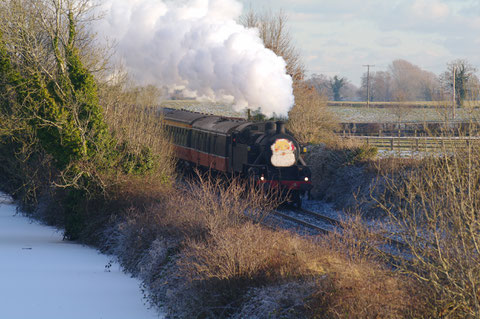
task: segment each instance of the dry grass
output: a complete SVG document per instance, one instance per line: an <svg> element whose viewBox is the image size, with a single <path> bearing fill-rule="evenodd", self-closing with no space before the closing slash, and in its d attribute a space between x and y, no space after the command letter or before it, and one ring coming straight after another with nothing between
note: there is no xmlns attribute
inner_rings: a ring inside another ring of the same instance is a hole
<svg viewBox="0 0 480 319"><path fill-rule="evenodd" d="M180 261L181 268L185 276L198 283L203 283L200 293L210 295L209 290L214 288L218 294L219 287L228 287L228 283L236 287L244 285L253 286L267 285L294 280L316 282L313 292L304 302L303 311L316 318L400 318L407 314L412 304L408 294L407 285L403 285L401 276L397 275L373 262L366 257L351 259L352 255L338 249L339 238L331 238L317 242L302 238L283 231L274 231L249 223L213 234L207 241L188 241ZM210 307L214 307L211 302L206 302Z"/></svg>
<svg viewBox="0 0 480 319"><path fill-rule="evenodd" d="M319 282L319 288L316 294L311 297L308 305L311 309L312 317L317 318L403 318L407 317L411 307L413 306L413 301L408 294L407 285L402 284L402 278L394 274L389 270L383 269L371 263L357 264L349 264L342 260L341 262L329 264L329 276L324 280Z"/></svg>
<svg viewBox="0 0 480 319"><path fill-rule="evenodd" d="M324 270L312 260L306 250L300 248L302 241L285 232L269 230L249 222L244 224L224 229L220 232L215 232L205 241L188 241L181 263L184 273L193 280L200 281L212 280L216 281L228 280L232 281L241 280L252 280L257 282L278 281L290 277L297 277L314 274L323 274Z"/></svg>
<svg viewBox="0 0 480 319"><path fill-rule="evenodd" d="M315 292L308 301L304 301L304 311L309 307L312 317L326 315L330 317L343 318L355 316L366 318L373 315L378 317L397 318L408 311L409 301L406 291L399 277L375 263L369 255L363 253L362 258L352 257L357 249L351 245L354 241L340 243L342 239L338 237L312 240L300 237L288 232L268 229L245 218L244 212L248 208L237 199L229 199L229 204L219 203L218 191L214 183L203 181L200 187L192 193L191 199L196 211L187 204L179 204L173 199L184 213L182 217L177 210L171 216L177 225L183 225L183 232L188 231L189 237L185 239L178 263L181 275L190 281L200 299L201 312L219 315L214 309L228 312L227 302L218 296L228 296L228 302L241 299L247 287L276 284L287 281L296 280L302 281L307 279L318 283ZM255 198L249 198L247 203L253 203ZM230 189L229 193L221 196L236 194ZM263 196L259 196L258 200L263 201ZM191 237L193 232L199 235Z"/></svg>
<svg viewBox="0 0 480 319"><path fill-rule="evenodd" d="M411 304L406 286L401 283L401 278L373 261L370 252L354 245L355 239L364 232L360 227L353 232L351 237L303 238L286 231L268 229L258 223L278 202L277 194L265 192L259 189L245 189L245 184L239 180L227 182L222 179L200 176L196 182L190 182L175 190L160 190L156 184L144 183L140 180L131 180L118 189L119 199L123 198L122 209L128 208L125 220L115 229L116 243L111 250L117 254L126 269L135 273L140 272L148 284L160 291L167 291L168 297L152 297L156 300L187 298L188 302L167 302L167 306L180 317L202 316L211 317L226 317L240 310L250 288L272 287L290 282L305 288L301 294L290 296L299 299L295 301L295 314L323 318L369 318L374 317L397 318L408 312ZM290 306L282 304L281 297L273 308L280 310ZM162 270L163 265L169 265L169 271ZM174 307L184 307L187 303L188 311Z"/></svg>
<svg viewBox="0 0 480 319"><path fill-rule="evenodd" d="M239 179L215 178L197 173L197 177L176 190L168 202L165 213L161 218L161 223L169 226L170 231L179 232L183 237L195 238L208 236L230 227L242 224L250 219L256 222L261 222L269 212L283 201L278 191L254 187L250 187L246 182Z"/></svg>

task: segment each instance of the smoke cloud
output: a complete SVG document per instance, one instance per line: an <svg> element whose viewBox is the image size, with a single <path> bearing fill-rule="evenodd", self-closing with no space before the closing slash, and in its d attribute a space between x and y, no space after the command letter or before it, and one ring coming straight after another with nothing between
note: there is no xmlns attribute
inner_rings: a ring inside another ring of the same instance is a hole
<svg viewBox="0 0 480 319"><path fill-rule="evenodd" d="M182 89L192 97L213 101L232 103L237 111L248 108L254 109L261 108L262 112L268 116L274 114L286 116L294 101L291 78L286 72L286 65L283 59L264 47L256 29L247 29L235 21L242 13L242 5L235 0L109 0L102 3L100 8L106 16L95 26L99 35L116 41L118 57L127 68L128 72L142 85L152 84L160 87L165 86L171 90Z"/></svg>

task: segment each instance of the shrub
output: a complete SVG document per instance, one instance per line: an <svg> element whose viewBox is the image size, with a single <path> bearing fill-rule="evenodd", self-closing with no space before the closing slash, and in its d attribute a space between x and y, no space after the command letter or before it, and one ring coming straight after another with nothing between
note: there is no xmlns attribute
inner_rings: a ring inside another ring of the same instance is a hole
<svg viewBox="0 0 480 319"><path fill-rule="evenodd" d="M308 306L311 310L311 316L315 318L405 318L413 304L409 297L407 288L402 284L402 279L398 276L393 275L390 270L383 269L376 265L371 263L359 264L348 264L343 261L336 264L331 264L329 270L328 274L324 279L319 281L317 292L309 298Z"/></svg>
<svg viewBox="0 0 480 319"><path fill-rule="evenodd" d="M250 280L259 283L303 276L310 274L323 274L324 270L316 265L315 260L310 257L306 251L302 251L298 246L303 245L302 241L285 232L266 229L261 226L248 222L243 225L239 225L213 232L209 238L205 241L190 240L186 242L186 247L182 254L183 256L180 261L184 274L195 281L225 281Z"/></svg>
<svg viewBox="0 0 480 319"><path fill-rule="evenodd" d="M175 177L175 159L173 155L173 148L169 138L165 131L162 118L158 116L155 107L155 99L147 101L146 97L142 97L142 102L147 106L140 106L135 103L139 92L137 87L134 95L129 88L123 82L116 85L108 85L102 86L101 93L101 101L105 106L105 118L109 128L116 140L116 148L119 155L117 162L125 174L135 174L140 175L149 174L153 174L165 183L172 183Z"/></svg>
<svg viewBox="0 0 480 319"><path fill-rule="evenodd" d="M354 148L348 151L347 158L347 162L353 164L355 164L371 160L375 158L377 156L378 150L376 147L363 144L362 146Z"/></svg>
<svg viewBox="0 0 480 319"><path fill-rule="evenodd" d="M301 239L297 238L286 232L273 231L248 222L241 225L234 226L214 232L205 240L187 240L178 262L180 274L184 277L195 296L195 302L190 305L194 313L208 314L207 317L226 317L238 310L249 288L278 283L288 279L297 279L307 274L312 275L324 274L324 271L308 253L300 248L303 243Z"/></svg>
<svg viewBox="0 0 480 319"><path fill-rule="evenodd" d="M388 185L386 195L378 199L381 206L388 215L395 231L408 246L411 257L411 261L398 260L396 266L417 280L426 298L423 302L428 304L430 309L429 316L436 317L463 318L469 317L474 318L480 316L480 244L480 219L478 213L480 206L479 196L480 192L480 153L477 143L472 142L465 147L455 144L445 147L441 153L427 157L417 166L400 174L387 176Z"/></svg>

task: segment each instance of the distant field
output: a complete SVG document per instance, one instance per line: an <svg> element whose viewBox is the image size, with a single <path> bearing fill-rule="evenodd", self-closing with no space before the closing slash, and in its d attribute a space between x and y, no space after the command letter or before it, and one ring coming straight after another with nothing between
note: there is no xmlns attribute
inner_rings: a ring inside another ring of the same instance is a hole
<svg viewBox="0 0 480 319"><path fill-rule="evenodd" d="M339 122L346 123L374 123L397 122L415 122L452 120L452 109L436 108L407 108L403 110L397 110L394 108L380 108L372 107L368 108L364 107L349 107L329 106L328 108L337 118ZM480 109L462 108L457 108L455 112L456 112L455 120L462 121L473 119L480 120Z"/></svg>
<svg viewBox="0 0 480 319"><path fill-rule="evenodd" d="M373 103L370 108L360 106L361 104L366 105L365 102L334 102L337 103L342 103L346 105L349 103L358 103L358 106L328 106L328 108L337 118L339 122L346 123L374 123L397 122L413 122L436 121L442 121L448 119L452 119L452 109L441 107L406 107L402 108L388 107L373 107ZM246 112L238 112L233 109L232 105L191 100L166 100L161 103L161 106L180 109L185 109L198 112L226 116L246 118ZM456 108L456 120L480 119L480 108L466 107L466 108ZM408 102L411 103L428 103L426 102ZM430 102L434 104L440 102Z"/></svg>
<svg viewBox="0 0 480 319"><path fill-rule="evenodd" d="M400 102L370 102L370 107L377 108L385 108L394 107L399 105L407 107L422 108L435 108L448 106L452 106L452 101L402 101ZM337 107L367 107L367 102L363 101L362 102L344 101L328 101L327 104L328 106ZM464 101L463 106L466 107L480 107L480 101Z"/></svg>

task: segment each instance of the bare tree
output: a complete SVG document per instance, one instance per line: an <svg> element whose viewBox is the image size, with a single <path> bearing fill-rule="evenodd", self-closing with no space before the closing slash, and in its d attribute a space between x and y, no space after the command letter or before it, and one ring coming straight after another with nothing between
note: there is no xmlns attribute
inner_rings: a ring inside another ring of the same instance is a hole
<svg viewBox="0 0 480 319"><path fill-rule="evenodd" d="M92 0L42 0L38 1L16 0L0 1L0 29L7 45L7 49L17 65L31 70L24 69L24 72L39 71L50 80L55 80L58 73L65 74L66 66L65 48L68 44L70 34L68 13L71 13L75 26L75 37L71 45L78 49L82 62L89 71L99 74L107 70L107 65L112 52L108 47L99 46L95 41L95 35L89 31L88 26L91 22L100 18L98 15L94 14L95 5Z"/></svg>
<svg viewBox="0 0 480 319"><path fill-rule="evenodd" d="M287 26L288 20L288 16L281 10L273 14L271 12L261 13L257 13L251 9L240 18L240 22L247 28L257 28L259 32L260 37L263 41L266 47L279 56L283 57L287 65L287 73L292 76L294 83L299 83L305 78L305 68L299 52L298 51L290 34Z"/></svg>
<svg viewBox="0 0 480 319"><path fill-rule="evenodd" d="M438 82L435 75L433 73L423 70L419 67L405 60L398 59L400 60L394 60L389 67L389 71L391 75L392 79L393 92L394 92L393 96L401 96L406 100L410 101L423 100L431 100L434 87L438 86Z"/></svg>
<svg viewBox="0 0 480 319"><path fill-rule="evenodd" d="M447 91L453 93L453 89L455 92L456 102L457 106L461 106L466 98L473 96L475 96L475 92L471 92L469 89L471 86L475 87L474 83L478 83L478 79L474 73L478 70L466 60L458 59L451 62L447 64L447 70L441 75L441 79L444 86ZM455 88L453 88L454 84L455 83ZM454 80L454 74L455 76L455 82Z"/></svg>
<svg viewBox="0 0 480 319"><path fill-rule="evenodd" d="M391 76L389 72L381 71L370 73L370 97L371 101L391 101L392 97L392 85ZM365 73L362 77L362 82L361 86L359 90L359 95L366 100L367 96L367 76Z"/></svg>
<svg viewBox="0 0 480 319"><path fill-rule="evenodd" d="M331 92L330 81L329 77L323 74L313 74L307 81L308 85L309 85L315 88L319 95L327 95L330 99L332 95Z"/></svg>
<svg viewBox="0 0 480 319"><path fill-rule="evenodd" d="M321 96L313 87L304 84L302 85L297 85L295 89L295 96L296 98L294 107L290 110L289 115L288 128L301 143L316 143L328 141L333 138L333 132L337 127L337 122L332 113L327 110L327 100L325 96Z"/></svg>
<svg viewBox="0 0 480 319"><path fill-rule="evenodd" d="M399 257L397 268L418 281L432 313L426 317L439 318L480 318L480 216L478 212L480 208L480 157L478 143L472 142L461 146L457 141L444 145L442 152L425 157L416 167L412 167L400 174L396 173L386 177L387 189L385 196L380 201L380 205L387 213L393 224L386 227L388 232L394 231L396 236L401 238L408 248L409 258Z"/></svg>
<svg viewBox="0 0 480 319"><path fill-rule="evenodd" d="M398 101L400 99L404 101L432 100L435 92L439 86L437 78L433 73L423 70L419 67L405 60L394 60L389 66L387 71L378 71L370 74L370 91L371 101ZM362 84L358 94L364 97L366 96L366 86L367 80L365 73L362 78Z"/></svg>

